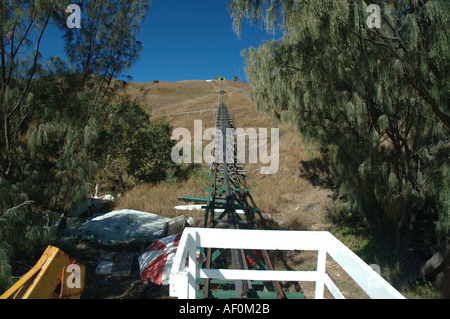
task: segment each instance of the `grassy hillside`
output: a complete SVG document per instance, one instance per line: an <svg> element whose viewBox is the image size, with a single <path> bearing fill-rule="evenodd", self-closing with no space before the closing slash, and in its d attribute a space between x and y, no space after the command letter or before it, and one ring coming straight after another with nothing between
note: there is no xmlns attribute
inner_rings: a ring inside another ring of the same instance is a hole
<svg viewBox="0 0 450 319"><path fill-rule="evenodd" d="M276 126L280 128L279 172L272 175L262 175L259 170L260 164L246 164L247 176L246 182L256 203L261 210L264 217L272 221L272 226L278 228L301 229L325 229L321 222L326 206L330 201L331 191L316 185L307 179L301 162L313 159L315 155L313 150L308 150L301 141L295 129L283 123L278 123L266 113L257 110L254 104L247 96L251 84L241 82L225 81L224 88L226 92L225 99L237 128L271 128ZM197 80L189 81L149 83L128 83L124 89L131 97L140 99L156 115L167 115L173 128L182 127L188 128L193 136L194 120L202 120L203 129L214 126L215 115L213 111L198 113L172 115L179 113L215 109L219 102L220 83ZM140 185L127 192L117 203L117 208L130 208L147 211L167 216L179 215L172 207L182 204L176 199L180 196L204 196L209 180L203 169L204 165L198 165L194 170L191 165L187 178L176 183L161 183L155 186ZM197 220L203 218L198 213L193 212Z"/></svg>

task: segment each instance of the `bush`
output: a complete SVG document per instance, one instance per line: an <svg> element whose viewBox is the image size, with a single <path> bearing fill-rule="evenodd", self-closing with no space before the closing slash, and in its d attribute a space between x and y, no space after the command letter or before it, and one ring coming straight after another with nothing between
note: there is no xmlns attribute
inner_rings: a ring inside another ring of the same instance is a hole
<svg viewBox="0 0 450 319"><path fill-rule="evenodd" d="M127 151L126 155L128 162L127 172L138 181L146 183L156 183L165 179L169 175L170 171L174 169L175 165L171 158L171 152L174 142L171 138L171 126L163 119L157 119L148 127L140 129L136 134L134 141Z"/></svg>

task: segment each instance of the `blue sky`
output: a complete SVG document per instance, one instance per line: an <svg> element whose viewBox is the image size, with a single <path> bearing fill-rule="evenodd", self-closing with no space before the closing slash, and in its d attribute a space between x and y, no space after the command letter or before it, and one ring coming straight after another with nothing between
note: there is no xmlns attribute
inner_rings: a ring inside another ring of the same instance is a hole
<svg viewBox="0 0 450 319"><path fill-rule="evenodd" d="M228 0L153 0L141 33L137 36L138 40L144 43L144 48L140 58L132 68L124 73L132 76L132 80L138 82L149 82L156 79L162 81L175 81L195 79L209 79L218 74L231 80L236 74L242 80L247 80L244 69L245 61L239 52L251 46L258 47L265 39L269 40L273 37L256 26L244 25L239 39L232 29L232 21L227 9ZM51 25L45 36L43 44L43 56L56 55L64 56L62 41L56 40L62 36Z"/></svg>

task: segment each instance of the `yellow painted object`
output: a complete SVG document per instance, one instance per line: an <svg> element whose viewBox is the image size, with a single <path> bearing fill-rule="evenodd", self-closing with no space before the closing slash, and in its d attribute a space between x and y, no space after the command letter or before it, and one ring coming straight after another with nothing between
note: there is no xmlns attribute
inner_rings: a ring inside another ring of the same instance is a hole
<svg viewBox="0 0 450 319"><path fill-rule="evenodd" d="M77 262L59 249L52 246L48 246L41 257L31 270L24 275L10 288L0 297L0 299L79 299L84 289L85 266Z"/></svg>

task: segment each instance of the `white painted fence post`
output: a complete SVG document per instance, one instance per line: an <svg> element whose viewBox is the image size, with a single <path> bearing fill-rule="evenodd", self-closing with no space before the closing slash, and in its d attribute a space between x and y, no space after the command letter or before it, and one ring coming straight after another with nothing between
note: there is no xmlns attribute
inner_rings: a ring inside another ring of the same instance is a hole
<svg viewBox="0 0 450 319"><path fill-rule="evenodd" d="M326 265L326 251L323 247L318 250L317 265L317 269L318 277L316 282L315 291L315 299L323 299L324 295L324 289Z"/></svg>
<svg viewBox="0 0 450 319"><path fill-rule="evenodd" d="M197 232L193 232L188 234L188 248L189 252L188 267L188 299L195 299L196 297L196 244L196 240L198 236Z"/></svg>

